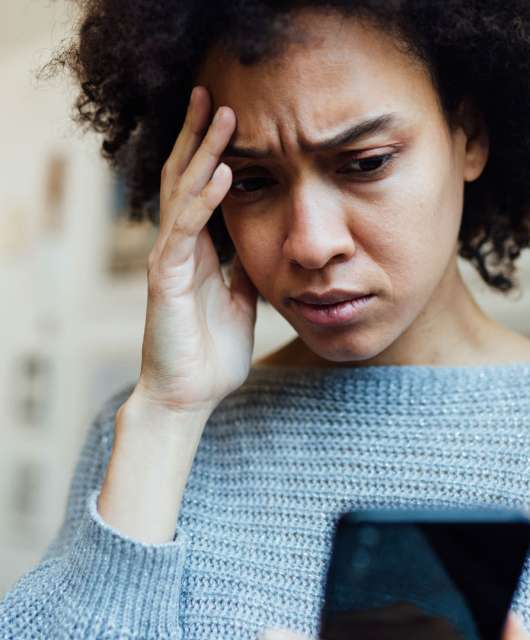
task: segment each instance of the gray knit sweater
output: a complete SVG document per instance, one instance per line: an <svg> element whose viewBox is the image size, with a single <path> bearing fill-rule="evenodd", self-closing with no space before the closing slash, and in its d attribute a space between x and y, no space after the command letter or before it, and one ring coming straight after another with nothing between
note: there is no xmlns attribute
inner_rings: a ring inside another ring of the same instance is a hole
<svg viewBox="0 0 530 640"><path fill-rule="evenodd" d="M530 363L476 367L393 366L319 369L253 369L245 384L220 404L206 425L188 481L173 542L148 546L121 535L102 520L95 505L111 452L115 412L133 390L128 387L107 402L89 428L70 489L64 523L39 565L20 579L0 604L0 638L12 640L37 639L255 640L264 628L287 628L316 637L334 523L341 512L354 508L432 505L502 505L518 508L530 501ZM513 604L530 627L530 565L523 574Z"/></svg>

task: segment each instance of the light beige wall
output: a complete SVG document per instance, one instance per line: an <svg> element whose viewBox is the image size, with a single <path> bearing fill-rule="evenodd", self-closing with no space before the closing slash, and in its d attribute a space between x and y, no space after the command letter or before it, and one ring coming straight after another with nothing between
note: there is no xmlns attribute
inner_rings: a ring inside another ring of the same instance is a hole
<svg viewBox="0 0 530 640"><path fill-rule="evenodd" d="M76 9L75 2L64 0L3 0L0 4L0 61L5 57L10 57L19 49L29 46L36 52L35 43L40 42L40 47L49 47L54 45L67 34L72 32L72 28L76 15Z"/></svg>

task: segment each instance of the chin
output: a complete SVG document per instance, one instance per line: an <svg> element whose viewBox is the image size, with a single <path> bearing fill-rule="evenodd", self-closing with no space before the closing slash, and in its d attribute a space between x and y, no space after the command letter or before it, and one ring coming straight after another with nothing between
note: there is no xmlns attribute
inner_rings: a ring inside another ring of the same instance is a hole
<svg viewBox="0 0 530 640"><path fill-rule="evenodd" d="M382 343L375 336L359 335L352 336L347 334L331 336L330 334L322 334L317 338L300 333L299 336L309 350L311 350L318 357L331 363L342 364L361 364L365 361L375 358L388 346Z"/></svg>

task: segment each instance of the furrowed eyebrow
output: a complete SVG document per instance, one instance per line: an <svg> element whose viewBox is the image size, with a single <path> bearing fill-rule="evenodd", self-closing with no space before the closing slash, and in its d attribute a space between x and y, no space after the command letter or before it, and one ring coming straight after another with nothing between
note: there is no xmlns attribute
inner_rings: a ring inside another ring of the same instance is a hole
<svg viewBox="0 0 530 640"><path fill-rule="evenodd" d="M354 142L367 135L386 132L396 127L401 123L401 119L395 113L388 113L362 121L328 139L311 144L301 143L301 147L304 152L321 151L327 151ZM234 157L245 158L264 159L273 156L269 151L265 151L250 147L244 147L234 144L228 144L223 153L222 158Z"/></svg>

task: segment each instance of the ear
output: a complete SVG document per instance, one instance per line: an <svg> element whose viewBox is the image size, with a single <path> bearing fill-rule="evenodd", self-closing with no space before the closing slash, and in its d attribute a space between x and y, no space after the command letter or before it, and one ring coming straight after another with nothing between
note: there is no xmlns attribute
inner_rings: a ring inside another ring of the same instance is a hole
<svg viewBox="0 0 530 640"><path fill-rule="evenodd" d="M476 106L475 102L469 95L462 100L459 106L457 116L457 121L459 126L463 131L466 137L466 142L464 160L464 181L471 182L479 178L483 171L487 163L489 156L489 149L490 145L489 136L485 119Z"/></svg>

